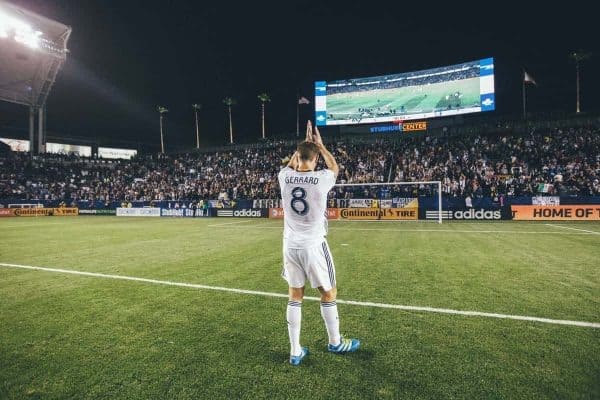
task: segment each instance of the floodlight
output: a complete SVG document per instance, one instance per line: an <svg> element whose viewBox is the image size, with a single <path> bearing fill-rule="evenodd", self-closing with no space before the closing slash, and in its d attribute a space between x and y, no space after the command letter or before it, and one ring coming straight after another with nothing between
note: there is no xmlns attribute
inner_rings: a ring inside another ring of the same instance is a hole
<svg viewBox="0 0 600 400"><path fill-rule="evenodd" d="M56 77L67 57L68 52L67 45L71 31L70 27L8 2L0 0L0 101L24 105L30 108L29 117L29 136L31 144L31 155L36 151L43 151L45 139L44 134L45 108L47 98L55 81ZM38 117L38 146L34 142L36 113Z"/></svg>
<svg viewBox="0 0 600 400"><path fill-rule="evenodd" d="M42 32L38 30L34 31L30 25L19 19L11 16L1 10L0 11L0 38L8 38L10 33L12 34L16 42L26 45L30 48L35 49L39 47L39 43Z"/></svg>

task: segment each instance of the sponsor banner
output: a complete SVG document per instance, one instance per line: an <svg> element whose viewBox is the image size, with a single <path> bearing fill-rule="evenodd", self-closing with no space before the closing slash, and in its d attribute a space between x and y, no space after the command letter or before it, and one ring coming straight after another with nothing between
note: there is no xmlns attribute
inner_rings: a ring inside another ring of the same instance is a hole
<svg viewBox="0 0 600 400"><path fill-rule="evenodd" d="M112 209L97 209L99 210L94 209L90 210L91 209L79 209L79 215L116 215L116 210Z"/></svg>
<svg viewBox="0 0 600 400"><path fill-rule="evenodd" d="M15 207L14 212L16 216L31 217L44 216L48 216L52 215L53 209L51 208L16 208Z"/></svg>
<svg viewBox="0 0 600 400"><path fill-rule="evenodd" d="M503 219L502 211L499 209L495 210L487 209L467 209L463 210L442 210L441 212L443 220L499 220ZM426 211L425 215L427 220L438 220L439 213L436 209L431 211Z"/></svg>
<svg viewBox="0 0 600 400"><path fill-rule="evenodd" d="M567 221L579 220L594 221L600 221L600 205L581 205L545 206L511 205L512 216L514 220Z"/></svg>
<svg viewBox="0 0 600 400"><path fill-rule="evenodd" d="M560 205L560 197L558 196L536 196L532 197L532 205L533 205L550 206L548 205L556 206Z"/></svg>
<svg viewBox="0 0 600 400"><path fill-rule="evenodd" d="M284 216L283 208L269 208L269 218L280 219L282 219Z"/></svg>
<svg viewBox="0 0 600 400"><path fill-rule="evenodd" d="M335 220L339 219L339 209L337 208L329 208L326 210L327 214L327 219Z"/></svg>
<svg viewBox="0 0 600 400"><path fill-rule="evenodd" d="M53 210L52 214L55 216L77 216L78 214L78 208L68 207L70 208L53 208Z"/></svg>
<svg viewBox="0 0 600 400"><path fill-rule="evenodd" d="M391 121L394 123L391 125L382 125L371 127L370 130L371 133L378 133L399 132L403 132L405 133L417 131L427 131L427 121L406 122L401 120L396 121Z"/></svg>
<svg viewBox="0 0 600 400"><path fill-rule="evenodd" d="M426 211L425 214L425 219L428 220L438 220L439 218L439 214L440 212L438 210L432 211ZM452 219L452 211L446 210L442 210L441 212L442 215L442 219L445 220Z"/></svg>
<svg viewBox="0 0 600 400"><path fill-rule="evenodd" d="M12 217L16 216L14 210L15 212L15 209L7 208L0 208L0 217Z"/></svg>
<svg viewBox="0 0 600 400"><path fill-rule="evenodd" d="M267 218L269 215L268 209L258 209L253 208L249 209L216 209L216 217L240 217L261 218Z"/></svg>
<svg viewBox="0 0 600 400"><path fill-rule="evenodd" d="M122 208L120 207L116 209L116 216L135 217L160 217L160 208L153 207L145 208Z"/></svg>
<svg viewBox="0 0 600 400"><path fill-rule="evenodd" d="M44 216L78 216L78 208L73 207L65 208L41 208L37 207L35 208L14 208L0 209L0 217L13 216L29 217Z"/></svg>
<svg viewBox="0 0 600 400"><path fill-rule="evenodd" d="M209 209L198 209L194 210L193 208L178 209L160 208L160 216L163 217L206 217L210 216Z"/></svg>
<svg viewBox="0 0 600 400"><path fill-rule="evenodd" d="M217 209L217 217L233 217L233 209Z"/></svg>
<svg viewBox="0 0 600 400"><path fill-rule="evenodd" d="M339 215L341 220L418 220L418 207L406 207L404 208L382 208L384 209L374 208L369 209L345 208L339 209Z"/></svg>
<svg viewBox="0 0 600 400"><path fill-rule="evenodd" d="M405 132L416 131L422 131L427 130L427 121L419 121L415 122L403 122L402 124L402 128L401 130Z"/></svg>
<svg viewBox="0 0 600 400"><path fill-rule="evenodd" d="M386 208L393 208L414 207L418 207L418 201L413 198L395 198L391 199L349 199L345 200L348 208L369 208L373 207Z"/></svg>
<svg viewBox="0 0 600 400"><path fill-rule="evenodd" d="M284 217L284 213L283 208L270 208L269 210L268 217L270 218L281 219ZM339 210L341 209L335 208L328 208L327 211L327 219L334 220L338 219L339 217Z"/></svg>
<svg viewBox="0 0 600 400"><path fill-rule="evenodd" d="M353 208L368 208L372 207L373 201L372 199L348 199L348 207Z"/></svg>
<svg viewBox="0 0 600 400"><path fill-rule="evenodd" d="M130 149L114 148L102 147L98 147L98 157L105 159L130 159L137 154L137 150Z"/></svg>
<svg viewBox="0 0 600 400"><path fill-rule="evenodd" d="M411 208L414 207L418 207L419 205L418 199L414 198L393 198L392 201L392 208L403 208L407 207Z"/></svg>
<svg viewBox="0 0 600 400"><path fill-rule="evenodd" d="M382 208L395 208L391 199L382 199L384 200L379 200L379 207Z"/></svg>

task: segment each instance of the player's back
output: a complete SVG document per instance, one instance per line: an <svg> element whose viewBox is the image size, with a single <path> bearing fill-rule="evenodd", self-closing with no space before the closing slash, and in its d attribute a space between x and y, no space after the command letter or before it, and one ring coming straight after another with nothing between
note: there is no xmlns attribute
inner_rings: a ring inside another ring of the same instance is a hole
<svg viewBox="0 0 600 400"><path fill-rule="evenodd" d="M333 172L327 169L317 171L299 172L288 167L279 172L279 177L284 213L284 240L288 248L308 248L321 244L327 232L327 220L326 216L327 200L327 195L335 183L335 176Z"/></svg>

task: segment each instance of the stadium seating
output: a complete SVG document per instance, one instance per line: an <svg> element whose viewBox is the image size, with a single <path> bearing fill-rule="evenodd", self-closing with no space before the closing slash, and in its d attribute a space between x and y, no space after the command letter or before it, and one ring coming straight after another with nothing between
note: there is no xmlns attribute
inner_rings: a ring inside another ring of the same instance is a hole
<svg viewBox="0 0 600 400"><path fill-rule="evenodd" d="M463 136L421 136L399 140L345 137L334 140L331 147L340 165L339 182L356 183L369 182L442 180L444 195L453 197L516 196L544 194L567 195L600 195L600 135L597 128L555 128L523 134L474 134ZM96 201L145 201L219 199L278 199L277 173L295 149L292 142L274 141L267 145L250 145L241 149L216 152L159 156L151 155L141 156L133 160L109 162L81 157L48 154L31 159L27 153L0 154L0 199L34 199L72 202L81 200ZM352 195L340 189L332 196L347 197Z"/></svg>

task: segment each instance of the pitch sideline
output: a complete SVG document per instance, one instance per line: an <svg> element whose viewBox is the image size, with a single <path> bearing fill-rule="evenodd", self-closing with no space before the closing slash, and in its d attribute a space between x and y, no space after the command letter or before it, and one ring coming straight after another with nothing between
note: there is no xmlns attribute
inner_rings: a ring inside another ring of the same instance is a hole
<svg viewBox="0 0 600 400"><path fill-rule="evenodd" d="M544 225L556 228L560 228L565 229L583 232L590 234L593 234L600 235L600 232L596 231L587 230L583 229L570 227L569 226L550 224L551 223L547 223Z"/></svg>
<svg viewBox="0 0 600 400"><path fill-rule="evenodd" d="M357 306L396 309L407 311L428 312L467 316L494 318L537 322L558 325L576 326L581 327L600 329L600 323L582 321L562 320L538 317L471 311L457 310L441 308L402 305L370 302L338 299L337 303ZM145 278L89 272L63 269L52 268L5 263L0 263L0 267L42 271L56 273L70 274L100 278L141 282L171 286L228 292L270 297L288 298L287 294L231 288L160 280ZM319 301L319 297L305 297L306 300Z"/></svg>

